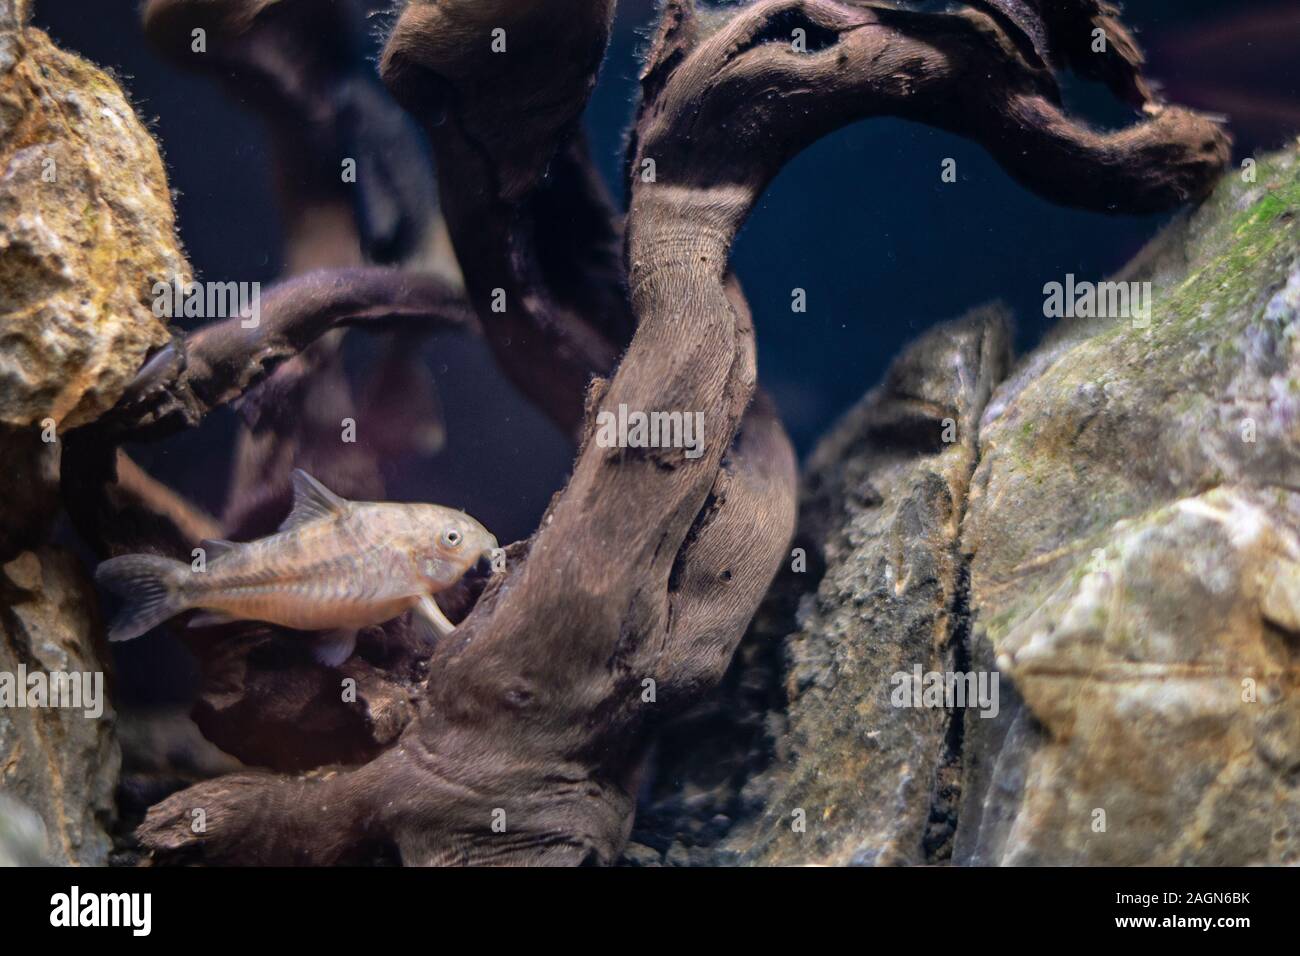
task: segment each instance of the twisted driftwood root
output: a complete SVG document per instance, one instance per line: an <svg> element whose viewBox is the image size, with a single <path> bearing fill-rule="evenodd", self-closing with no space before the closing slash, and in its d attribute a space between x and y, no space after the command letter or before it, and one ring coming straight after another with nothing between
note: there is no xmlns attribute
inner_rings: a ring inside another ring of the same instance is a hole
<svg viewBox="0 0 1300 956"><path fill-rule="evenodd" d="M391 91L425 126L438 165L443 212L464 276L468 295L484 319L485 333L501 367L536 405L575 435L581 427L585 389L592 373L607 373L630 337L633 323L625 292L620 229L576 130L604 51L614 7L613 0L455 0L439 3L417 0L406 7L384 51L380 70ZM493 29L505 29L509 54L489 53Z"/></svg>
<svg viewBox="0 0 1300 956"><path fill-rule="evenodd" d="M444 181L444 204L471 297L508 373L559 420L585 424L573 475L532 538L431 657L417 712L394 745L363 766L299 777L242 774L219 778L174 795L152 809L138 835L160 858L235 863L334 863L395 849L404 863L610 863L627 840L640 761L656 726L716 685L788 545L793 523L795 475L791 448L765 399L755 397L755 356L748 308L726 269L732 239L768 182L799 149L848 121L876 115L904 115L978 140L1027 186L1056 201L1099 209L1150 210L1201 197L1228 158L1226 137L1203 116L1153 103L1136 69L1141 60L1105 4L1086 0L1060 5L1125 41L1118 53L1092 68L1151 115L1132 129L1100 135L1061 113L1049 67L1075 60L1065 14L997 0L954 14L924 14L831 0L759 0L709 33L689 2L667 2L643 78L643 98L629 152L630 194L624 275L605 253L618 228L603 223L572 136L609 28L609 2L411 2L390 38L381 68L401 102L427 120ZM692 461L676 449L606 449L592 439L595 412L628 409L701 411L707 426L704 453ZM624 283L637 328L614 375L581 392L590 374L603 372L620 345L624 320L588 311L593 300L574 278L593 273L606 300ZM578 264L549 260L538 237L561 234L555 190L583 198L588 223L565 248L591 254ZM492 27L507 29L510 58L483 56ZM505 314L490 309L491 289L507 290ZM797 27L810 39L805 53L788 41ZM553 156L565 172L548 180L542 172ZM640 173L653 158L656 176Z"/></svg>

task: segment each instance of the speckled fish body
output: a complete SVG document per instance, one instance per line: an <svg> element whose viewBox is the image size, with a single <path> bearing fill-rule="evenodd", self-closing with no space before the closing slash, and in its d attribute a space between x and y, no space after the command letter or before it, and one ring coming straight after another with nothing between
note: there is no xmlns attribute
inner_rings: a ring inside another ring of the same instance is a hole
<svg viewBox="0 0 1300 956"><path fill-rule="evenodd" d="M437 543L445 528L464 523L464 515L440 506L356 503L343 514L317 519L247 544L229 546L208 562L206 572L193 574L187 589L191 605L242 619L263 621L303 630L358 628L390 620L417 604L423 595L435 594L455 584L479 557L478 552L466 563L463 543L453 552Z"/></svg>
<svg viewBox="0 0 1300 956"><path fill-rule="evenodd" d="M248 543L204 541L205 560L196 566L152 555L125 555L102 563L95 574L99 583L129 599L110 629L110 640L130 640L184 610L204 609L204 623L232 620L261 621L301 630L336 632L335 650L321 658L333 663L350 652L356 629L390 620L411 608L438 635L453 629L430 596L456 584L472 567L489 562L498 542L477 521L460 511L435 505L349 502L337 496L302 471L294 473L294 509L276 534Z"/></svg>

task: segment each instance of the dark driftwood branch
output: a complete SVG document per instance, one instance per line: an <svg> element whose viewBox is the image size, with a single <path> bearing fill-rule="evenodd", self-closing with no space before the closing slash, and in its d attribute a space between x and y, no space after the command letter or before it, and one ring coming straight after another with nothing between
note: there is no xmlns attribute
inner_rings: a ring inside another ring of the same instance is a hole
<svg viewBox="0 0 1300 956"><path fill-rule="evenodd" d="M179 66L213 76L263 121L270 143L286 247L287 273L358 266L365 260L404 261L415 268L453 277L458 273L442 235L433 181L417 128L380 85L357 37L361 14L352 0L149 0L144 9L144 29L156 48ZM305 467L345 495L382 499L381 454L427 453L439 405L429 372L410 358L418 334L391 335L384 344L386 373L363 405L355 401L342 358L343 332L323 336L298 357L280 367L245 407L245 419L237 438L228 503L222 518L232 534L255 535L271 529L288 503L290 470ZM336 424L347 417L362 423L363 440L339 450ZM194 30L205 30L205 49L194 50ZM409 384L412 392L398 397L394 389Z"/></svg>
<svg viewBox="0 0 1300 956"><path fill-rule="evenodd" d="M882 8L850 6L830 0L789 0L755 4L694 50L673 75L675 87L643 114L636 146L642 156L655 158L662 182L710 189L726 208L748 205L720 190L719 183L764 184L774 171L769 155L787 157L811 139L854 120L879 115L902 116L962 134L982 144L1023 183L1053 201L1104 211L1149 211L1205 196L1228 159L1228 139L1216 122L1177 107L1155 107L1152 118L1117 133L1098 133L1064 115L1053 103L1055 84L1027 62L993 20L979 13L925 14ZM796 26L822 41L817 52L797 55L783 39ZM675 26L659 39L667 51L690 43L687 27ZM729 136L720 139L699 134L725 120ZM711 213L710 217L730 223L735 214Z"/></svg>
<svg viewBox="0 0 1300 956"><path fill-rule="evenodd" d="M167 519L174 530L168 537L185 546L192 547L203 540L222 537L222 529L216 520L145 472L119 449L116 464L117 483L116 490L122 500L120 507Z"/></svg>
<svg viewBox="0 0 1300 956"><path fill-rule="evenodd" d="M475 327L475 319L457 291L442 279L378 267L313 272L273 287L262 300L258 325L245 329L245 319L238 316L212 323L182 337L150 358L113 411L99 421L68 435L62 471L65 496L83 534L104 553L147 544L146 550L174 550L197 540L184 529L213 530L179 499L126 461L126 471L119 471L115 448L121 441L157 438L184 427L197 425L211 409L240 398L286 360L297 364L279 383L289 389L310 372L310 345L337 329L360 326L381 330ZM146 513L173 529L152 541L143 540L136 531ZM245 414L256 417L260 401L276 404L268 395L251 401Z"/></svg>
<svg viewBox="0 0 1300 956"><path fill-rule="evenodd" d="M545 3L504 0L415 1L406 6L382 56L381 73L392 94L424 123L437 160L443 210L471 300L483 319L486 336L503 370L533 402L575 435L581 423L585 388L593 373L607 373L631 335L632 320L625 293L620 234L613 212L575 131L603 53L614 5L613 0L555 0ZM504 29L509 54L490 52L493 29Z"/></svg>
<svg viewBox="0 0 1300 956"><path fill-rule="evenodd" d="M202 510L147 474L124 451L84 430L68 437L61 471L63 495L71 519L81 536L102 554L154 551L177 556L185 555L203 539L223 537L221 525Z"/></svg>
<svg viewBox="0 0 1300 956"><path fill-rule="evenodd" d="M231 862L337 863L391 846L409 863L572 863L613 861L627 837L639 760L655 726L716 684L787 546L793 520L794 457L766 402L755 401L755 358L748 309L726 270L731 241L766 184L802 147L846 122L873 115L906 115L979 140L1027 185L1055 199L1095 208L1156 208L1203 194L1226 158L1226 141L1212 122L1170 107L1132 130L1100 135L1066 119L1053 104L1054 86L996 19L982 13L922 14L821 0L760 0L707 36L688 3L669 2L651 51L631 155L633 171L655 158L656 181L633 177L627 231L628 289L638 328L612 380L598 379L587 397L587 432L571 480L508 575L492 584L459 630L433 652L420 716L393 747L359 769L302 779L251 774L220 778L175 795L152 809L139 835L159 854ZM473 18L448 20L460 5L415 3L406 12L384 58L386 76L408 104L447 109L459 131L440 146L439 155L493 170L494 201L515 212L535 201L540 168L586 91L574 56L503 67L474 52ZM705 454L693 461L672 450L605 449L592 440L592 412L622 405L631 409L703 411L706 423ZM602 37L605 6L574 4L565 36ZM466 227L461 234L490 270L500 268L510 229L479 245ZM584 376L599 364L559 333L543 340ZM554 94L535 122L505 108L509 84L523 101ZM541 309L510 321L543 328L554 314ZM807 30L809 53L794 53L788 39L795 26ZM191 833L189 809L207 809L207 833ZM499 4L486 4L505 23L517 22ZM643 697L646 679L655 681L655 703ZM545 40L568 50L552 28Z"/></svg>
<svg viewBox="0 0 1300 956"><path fill-rule="evenodd" d="M214 407L232 401L261 380L281 362L295 356L331 329L362 325L379 329L465 327L475 323L458 290L440 278L406 273L382 267L315 271L272 287L261 302L261 319L255 328L244 328L245 319L238 316L213 323L188 335L152 356L137 376L122 401L104 423L121 436L148 437L183 427L193 427Z"/></svg>
<svg viewBox="0 0 1300 956"><path fill-rule="evenodd" d="M390 263L406 258L428 239L437 219L435 191L415 129L377 83L353 28L361 15L352 0L148 0L142 12L145 31L155 49L180 67L211 74L263 119L272 148L276 188L284 220L290 273L360 264L363 248L368 259ZM356 160L356 182L343 182L342 160ZM197 27L206 31L206 50L196 53L192 33Z"/></svg>
<svg viewBox="0 0 1300 956"><path fill-rule="evenodd" d="M1036 67L1061 70L1068 68L1086 77L1104 82L1118 98L1135 107L1145 106L1153 100L1154 92L1141 73L1144 58L1133 36L1118 19L1119 9L1107 0L970 0L970 5L988 13L1003 27L1029 61ZM1094 32L1100 28L1106 41L1105 50L1097 53L1094 48Z"/></svg>
<svg viewBox="0 0 1300 956"><path fill-rule="evenodd" d="M116 408L102 419L67 436L62 473L66 500L86 539L106 554L129 547L172 551L197 540L183 529L208 525L174 495L127 463L120 473L115 448L121 441L157 438L184 427L197 425L211 409L240 398L285 361L296 364L278 383L288 389L310 374L310 346L323 336L345 327L431 331L440 327L475 327L475 319L457 291L442 279L377 267L314 272L275 286L262 300L258 325L245 329L245 319L237 316L207 325L165 347L146 363ZM150 541L135 531L148 514L171 530ZM245 414L256 418L260 401L275 406L274 397L262 395L248 402Z"/></svg>

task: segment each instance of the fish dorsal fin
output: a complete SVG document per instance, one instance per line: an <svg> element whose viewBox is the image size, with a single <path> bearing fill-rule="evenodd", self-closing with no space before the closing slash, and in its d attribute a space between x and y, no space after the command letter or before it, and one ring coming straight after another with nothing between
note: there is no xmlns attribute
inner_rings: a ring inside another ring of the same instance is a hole
<svg viewBox="0 0 1300 956"><path fill-rule="evenodd" d="M200 543L200 547L204 550L207 560L213 560L226 554L232 550L238 547L237 543L222 539L203 539Z"/></svg>
<svg viewBox="0 0 1300 956"><path fill-rule="evenodd" d="M332 492L314 478L301 469L294 469L292 476L294 502L290 513L279 528L280 531L288 531L315 520L337 517L346 513L349 508L349 502Z"/></svg>

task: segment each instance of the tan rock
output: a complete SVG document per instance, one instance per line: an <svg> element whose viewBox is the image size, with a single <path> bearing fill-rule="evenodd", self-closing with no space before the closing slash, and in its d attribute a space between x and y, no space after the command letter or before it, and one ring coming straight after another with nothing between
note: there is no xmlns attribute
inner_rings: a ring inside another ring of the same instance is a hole
<svg viewBox="0 0 1300 956"><path fill-rule="evenodd" d="M18 27L11 0L0 9L0 424L20 428L52 419L61 430L89 422L115 403L150 349L168 340L167 324L152 313L153 283L191 275L177 239L165 171L157 147L116 82L97 67L56 47L39 29Z"/></svg>

